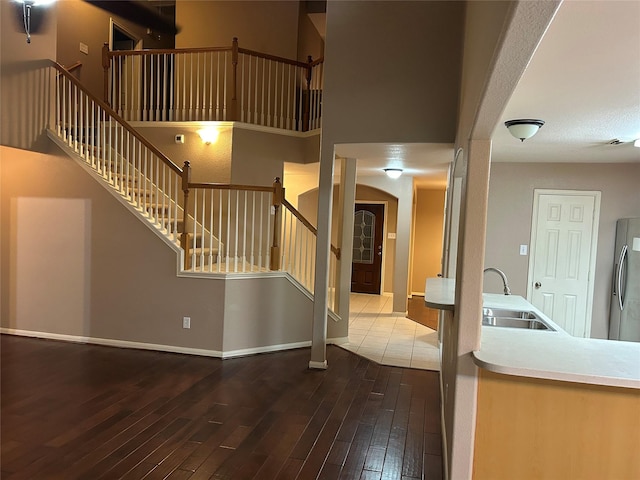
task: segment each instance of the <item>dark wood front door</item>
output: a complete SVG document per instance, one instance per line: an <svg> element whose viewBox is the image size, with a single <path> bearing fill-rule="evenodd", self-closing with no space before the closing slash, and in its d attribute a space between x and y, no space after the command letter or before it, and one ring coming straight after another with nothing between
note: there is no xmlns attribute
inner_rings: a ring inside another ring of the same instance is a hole
<svg viewBox="0 0 640 480"><path fill-rule="evenodd" d="M355 207L353 242L353 251L352 270L351 291L357 293L367 293L380 294L381 278L383 234L384 216L384 204L362 204L358 203Z"/></svg>

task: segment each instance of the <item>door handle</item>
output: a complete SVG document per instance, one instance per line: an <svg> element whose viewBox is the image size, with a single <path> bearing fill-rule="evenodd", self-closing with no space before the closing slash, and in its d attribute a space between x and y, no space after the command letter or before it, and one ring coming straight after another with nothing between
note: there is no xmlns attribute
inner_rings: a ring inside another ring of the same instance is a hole
<svg viewBox="0 0 640 480"><path fill-rule="evenodd" d="M622 249L620 254L618 271L617 280L618 302L621 312L624 308L624 299L623 297L624 293L623 289L625 288L623 285L623 272L625 268L625 263L628 247L627 245L624 245Z"/></svg>
<svg viewBox="0 0 640 480"><path fill-rule="evenodd" d="M537 289L541 288L542 284L540 282L536 282L534 285L535 288Z"/></svg>

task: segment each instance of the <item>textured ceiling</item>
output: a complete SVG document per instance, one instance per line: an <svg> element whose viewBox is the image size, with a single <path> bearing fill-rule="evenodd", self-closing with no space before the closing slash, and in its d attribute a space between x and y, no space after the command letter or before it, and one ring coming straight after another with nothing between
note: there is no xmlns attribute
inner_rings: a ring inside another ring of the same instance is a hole
<svg viewBox="0 0 640 480"><path fill-rule="evenodd" d="M501 122L493 134L493 162L629 162L640 161L640 148L634 148L630 142L640 137L640 1L582 1L570 0L563 3L517 87L502 117L503 121L518 118L538 118L547 122L534 137L522 143L510 135ZM608 145L614 138L626 143L618 145Z"/></svg>

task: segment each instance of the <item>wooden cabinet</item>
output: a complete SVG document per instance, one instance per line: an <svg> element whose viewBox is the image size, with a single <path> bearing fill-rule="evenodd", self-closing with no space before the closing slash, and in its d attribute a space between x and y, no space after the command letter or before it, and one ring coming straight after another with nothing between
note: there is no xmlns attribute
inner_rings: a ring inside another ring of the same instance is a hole
<svg viewBox="0 0 640 480"><path fill-rule="evenodd" d="M473 476L474 480L529 479L631 480L640 478L640 457L637 452L640 441L640 390L628 388L610 387L530 378L492 373L481 369L479 379Z"/></svg>

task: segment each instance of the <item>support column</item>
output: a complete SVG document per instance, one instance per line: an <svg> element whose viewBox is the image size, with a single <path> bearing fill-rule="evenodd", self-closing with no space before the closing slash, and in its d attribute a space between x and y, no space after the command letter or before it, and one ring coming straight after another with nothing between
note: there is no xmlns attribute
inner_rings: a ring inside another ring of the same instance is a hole
<svg viewBox="0 0 640 480"><path fill-rule="evenodd" d="M463 181L463 193L460 223L456 280L456 302L453 323L453 340L456 344L455 358L457 359L456 375L451 404L447 406L452 417L451 430L448 434L449 478L471 478L474 446L477 394L477 366L473 363L472 352L479 349L481 328L479 313L482 309L482 287L485 245L485 239L491 148L491 140L470 140L468 149L466 174Z"/></svg>
<svg viewBox="0 0 640 480"><path fill-rule="evenodd" d="M326 352L328 305L328 293L330 262L331 221L332 213L333 187L334 151L333 145L328 147L321 145L318 198L317 231L315 285L312 332L311 359L309 363L309 368L318 369L327 369Z"/></svg>
<svg viewBox="0 0 640 480"><path fill-rule="evenodd" d="M339 330L344 331L344 336L348 336L348 323L349 317L352 262L353 231L354 223L354 210L356 194L356 158L343 158L341 162L341 169L338 210L340 217L338 223L338 243L341 253L341 258L339 262L337 284L337 312L346 328Z"/></svg>
<svg viewBox="0 0 640 480"><path fill-rule="evenodd" d="M398 205L396 235L395 263L393 281L393 313L397 315L406 315L407 311L408 297L409 262L410 258L411 234L413 211L413 180L409 177L401 177L394 182L401 188L396 195L398 199Z"/></svg>

